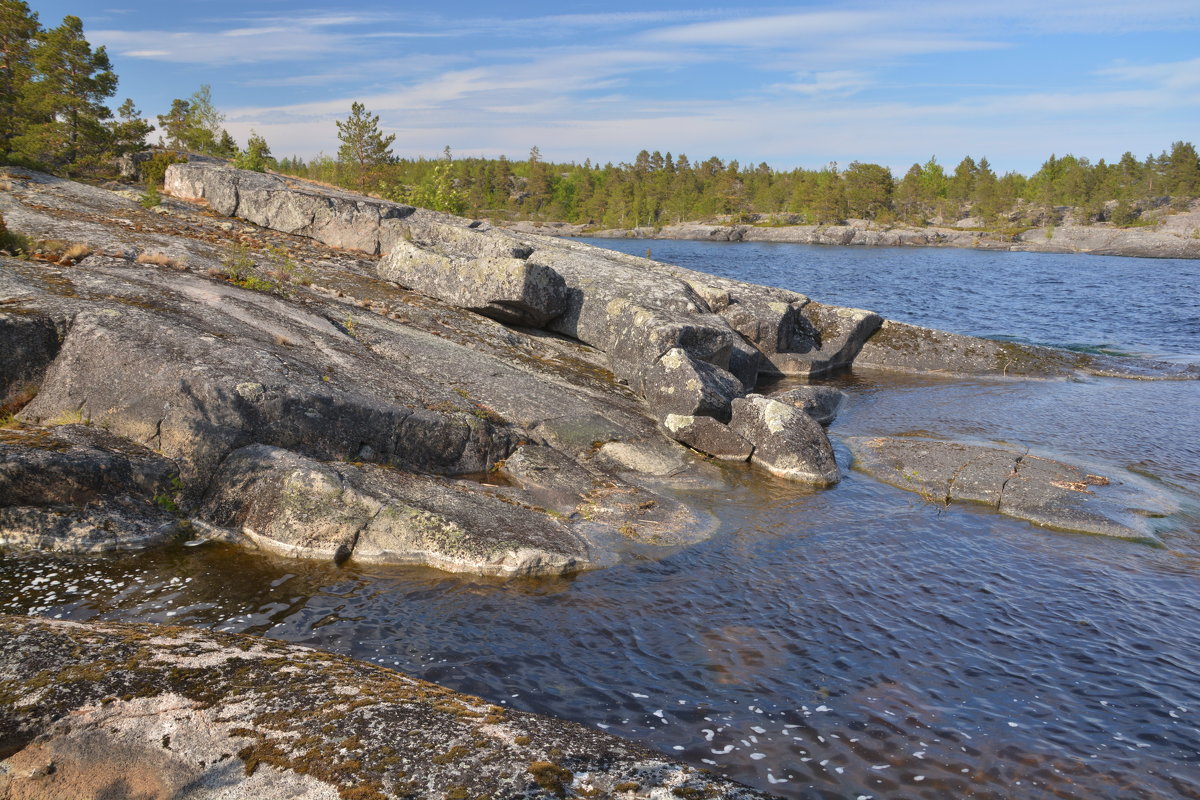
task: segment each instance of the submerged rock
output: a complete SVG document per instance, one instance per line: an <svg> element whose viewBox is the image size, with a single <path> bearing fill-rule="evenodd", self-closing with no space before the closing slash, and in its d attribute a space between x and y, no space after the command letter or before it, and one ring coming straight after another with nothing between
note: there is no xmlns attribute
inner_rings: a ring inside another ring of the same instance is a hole
<svg viewBox="0 0 1200 800"><path fill-rule="evenodd" d="M163 798L255 797L264 800L388 800L413 797L626 798L703 797L718 800L752 800L768 796L673 760L653 750L583 726L510 709L353 659L261 638L155 625L86 624L0 615L0 796L14 800L61 798Z"/></svg>
<svg viewBox="0 0 1200 800"><path fill-rule="evenodd" d="M1089 473L1081 467L1028 454L1025 450L910 437L852 437L845 440L854 455L854 467L895 487L918 493L932 501L946 504L963 501L987 504L1007 515L1055 529L1135 539L1156 539L1146 517L1165 514L1169 509L1164 498L1131 481Z"/></svg>

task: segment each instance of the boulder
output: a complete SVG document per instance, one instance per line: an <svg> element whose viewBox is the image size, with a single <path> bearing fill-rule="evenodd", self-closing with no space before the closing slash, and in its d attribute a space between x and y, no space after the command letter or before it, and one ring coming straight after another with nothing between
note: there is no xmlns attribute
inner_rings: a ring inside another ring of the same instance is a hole
<svg viewBox="0 0 1200 800"><path fill-rule="evenodd" d="M847 398L846 393L831 386L808 385L773 393L769 397L774 400L792 405L802 410L820 424L828 425L836 418L838 411Z"/></svg>
<svg viewBox="0 0 1200 800"><path fill-rule="evenodd" d="M0 615L0 797L24 800L35 798L258 798L265 800L397 799L406 797L627 798L705 797L715 800L766 800L766 795L676 761L647 747L580 725L507 708L368 663L259 637L145 624L79 623Z"/></svg>
<svg viewBox="0 0 1200 800"><path fill-rule="evenodd" d="M200 163L171 164L165 173L164 185L166 193L185 199L204 200L219 214L240 217L261 226L289 233L308 236L331 246L378 254L381 249L381 239L393 238L383 232L388 222L403 219L413 213L413 207L302 183L279 176Z"/></svg>
<svg viewBox="0 0 1200 800"><path fill-rule="evenodd" d="M561 277L550 268L514 257L484 256L466 260L400 240L379 263L379 277L463 308L485 315L505 324L541 328L565 310L567 302L565 285Z"/></svg>
<svg viewBox="0 0 1200 800"><path fill-rule="evenodd" d="M851 437L845 441L854 455L854 467L892 486L919 493L931 501L946 504L965 501L986 504L1006 515L1056 529L1134 539L1154 540L1154 535L1146 516L1163 514L1172 510L1166 498L1130 476L1110 477L1090 473L1079 466L1031 455L1026 450L911 437Z"/></svg>
<svg viewBox="0 0 1200 800"><path fill-rule="evenodd" d="M804 323L784 351L766 357L766 363L783 375L818 376L832 373L849 366L859 355L861 348L883 323L883 318L871 311L808 302L801 310Z"/></svg>
<svg viewBox="0 0 1200 800"><path fill-rule="evenodd" d="M757 394L733 400L730 429L753 445L752 462L781 477L822 486L837 483L840 475L830 442L821 426L808 415L796 407Z"/></svg>
<svg viewBox="0 0 1200 800"><path fill-rule="evenodd" d="M164 542L180 533L182 527L176 512L179 495L178 470L172 461L98 428L80 424L68 424L50 427L16 425L0 429L0 547L78 553L94 553L137 549Z"/></svg>
<svg viewBox="0 0 1200 800"><path fill-rule="evenodd" d="M713 417L670 414L664 419L663 426L672 438L700 452L720 460L735 461L747 461L755 448L747 440Z"/></svg>
<svg viewBox="0 0 1200 800"><path fill-rule="evenodd" d="M671 348L643 373L643 393L654 415L660 419L671 414L686 416L710 416L728 421L731 401L742 393L742 383L730 373L710 363L697 360L681 348Z"/></svg>

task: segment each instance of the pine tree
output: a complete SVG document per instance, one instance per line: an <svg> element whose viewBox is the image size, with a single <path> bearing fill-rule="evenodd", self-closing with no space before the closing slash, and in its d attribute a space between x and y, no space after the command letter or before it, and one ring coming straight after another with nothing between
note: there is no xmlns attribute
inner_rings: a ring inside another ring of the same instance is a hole
<svg viewBox="0 0 1200 800"><path fill-rule="evenodd" d="M35 38L40 29L37 14L31 11L26 3L19 0L0 0L0 158L8 153L12 140L20 130L23 111L20 106L22 87L30 80L33 70L32 54Z"/></svg>
<svg viewBox="0 0 1200 800"><path fill-rule="evenodd" d="M260 172L264 172L269 167L274 165L274 160L271 156L269 145L263 137L252 130L247 142L246 149L238 153L233 160L233 167Z"/></svg>
<svg viewBox="0 0 1200 800"><path fill-rule="evenodd" d="M368 184L376 179L374 173L378 168L395 160L390 148L395 139L395 134L383 135L378 126L380 116L369 114L362 103L353 102L350 117L343 121L336 121L340 143L338 161L349 167L360 190L365 190Z"/></svg>
<svg viewBox="0 0 1200 800"><path fill-rule="evenodd" d="M127 98L117 110L117 121L109 123L110 137L110 143L109 148L113 155L118 156L143 150L146 146L146 138L155 128L141 117L141 113L135 106L132 99Z"/></svg>
<svg viewBox="0 0 1200 800"><path fill-rule="evenodd" d="M12 140L13 152L23 157L69 173L75 164L95 161L105 152L108 144L108 130L104 124L113 114L102 102L116 92L117 79L103 45L93 51L83 34L82 20L74 16L66 16L60 26L38 34L33 56L34 77L22 87L20 104L28 120L21 133Z"/></svg>

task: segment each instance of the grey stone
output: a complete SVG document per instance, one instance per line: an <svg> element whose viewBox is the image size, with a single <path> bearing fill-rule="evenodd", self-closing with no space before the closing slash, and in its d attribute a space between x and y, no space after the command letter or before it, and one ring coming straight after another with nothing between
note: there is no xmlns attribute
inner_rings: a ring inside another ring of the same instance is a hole
<svg viewBox="0 0 1200 800"><path fill-rule="evenodd" d="M750 461L781 477L818 485L832 485L841 478L830 443L822 427L808 415L795 407L757 394L733 400L730 429L755 446Z"/></svg>
<svg viewBox="0 0 1200 800"><path fill-rule="evenodd" d="M378 798L468 796L549 798L620 797L635 800L683 796L730 800L765 800L768 796L676 761L659 752L588 727L507 708L368 663L259 637L145 624L79 623L0 615L0 796L13 799L118 797L257 798L264 800L334 800L373 791Z"/></svg>
<svg viewBox="0 0 1200 800"><path fill-rule="evenodd" d="M836 419L838 411L847 398L846 393L831 386L808 385L773 393L769 398L798 407L821 425L828 425Z"/></svg>
<svg viewBox="0 0 1200 800"><path fill-rule="evenodd" d="M681 348L672 348L665 353L645 371L643 379L643 393L654 415L661 419L670 414L686 416L712 416L728 421L730 402L742 393L742 385L732 374L710 363L697 360Z"/></svg>
<svg viewBox="0 0 1200 800"><path fill-rule="evenodd" d="M263 548L286 556L432 566L447 571L499 575L560 574L592 567L586 543L557 517L525 506L508 504L479 483L446 481L369 466L319 462L279 448L256 444L234 452L223 463L201 508L202 517L214 524L237 530Z"/></svg>
<svg viewBox="0 0 1200 800"><path fill-rule="evenodd" d="M745 461L750 458L754 448L747 440L713 417L669 414L664 421L664 427L674 439L700 452L721 460L736 461Z"/></svg>
<svg viewBox="0 0 1200 800"><path fill-rule="evenodd" d="M0 415L17 410L32 398L48 366L59 353L59 331L53 320L46 316L16 311L10 306L0 306L0 341L3 345L0 349Z"/></svg>
<svg viewBox="0 0 1200 800"><path fill-rule="evenodd" d="M1200 380L1200 368L1190 365L1081 353L1045 347L966 336L887 320L861 349L855 365L903 371L1000 377L1048 378L1065 377L1081 372L1098 375L1150 380Z"/></svg>

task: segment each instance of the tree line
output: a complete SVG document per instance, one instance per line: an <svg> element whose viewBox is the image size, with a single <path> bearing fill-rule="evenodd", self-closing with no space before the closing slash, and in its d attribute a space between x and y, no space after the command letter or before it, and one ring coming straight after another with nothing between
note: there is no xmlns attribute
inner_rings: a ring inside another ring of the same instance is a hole
<svg viewBox="0 0 1200 800"><path fill-rule="evenodd" d="M1052 154L1033 175L995 172L986 158L965 157L951 170L933 158L913 165L899 178L883 165L856 161L841 169L835 162L818 169L775 170L765 163L747 165L714 157L693 162L686 155L643 150L629 163L549 163L534 146L527 159L453 158L448 146L440 158L394 158L385 147L372 159L352 158L344 140L337 157L285 158L278 163L279 171L367 191L400 201L473 216L570 222L608 228L627 228L722 218L747 221L766 215L788 223L837 224L854 217L882 224L950 224L968 218L985 227L1038 224L1061 218L1063 207L1072 207L1077 221L1134 225L1142 209L1167 203L1183 210L1200 195L1200 158L1191 142L1174 142L1169 149L1140 159L1128 152L1113 162Z"/></svg>

